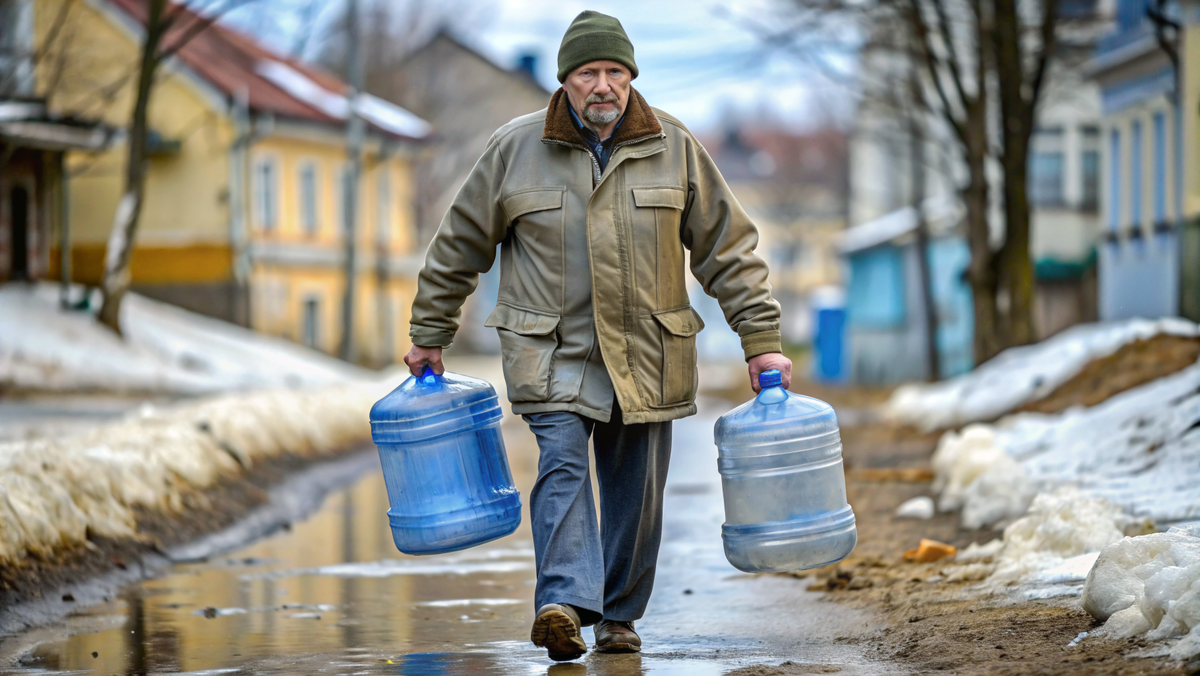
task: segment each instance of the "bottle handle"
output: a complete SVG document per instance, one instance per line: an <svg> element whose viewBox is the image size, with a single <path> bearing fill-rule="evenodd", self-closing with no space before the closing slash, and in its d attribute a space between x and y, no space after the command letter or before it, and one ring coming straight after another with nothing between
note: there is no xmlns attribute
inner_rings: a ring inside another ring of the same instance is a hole
<svg viewBox="0 0 1200 676"><path fill-rule="evenodd" d="M420 377L418 378L425 384L436 384L441 378L435 373L430 365L426 364Z"/></svg>

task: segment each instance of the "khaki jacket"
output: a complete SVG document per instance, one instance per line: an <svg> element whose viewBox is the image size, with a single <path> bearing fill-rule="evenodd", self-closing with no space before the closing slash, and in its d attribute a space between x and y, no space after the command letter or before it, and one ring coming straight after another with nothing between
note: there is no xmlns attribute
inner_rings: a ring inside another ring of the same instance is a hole
<svg viewBox="0 0 1200 676"><path fill-rule="evenodd" d="M499 329L509 396L516 414L553 410L587 410L576 405L581 396L580 353L561 346L597 343L625 424L666 421L696 413L696 334L704 327L686 293L685 260L707 294L717 298L729 325L740 335L745 358L780 350L779 305L771 296L766 263L753 253L759 235L704 149L679 121L651 107L633 90L608 164L603 173L571 121L566 94L558 89L546 110L519 117L497 131L453 202L427 252L413 305L410 334L415 345L448 347L458 327L461 305L477 284L478 274L491 269L498 244L502 244L499 303L486 325ZM564 314L580 275L590 275L592 322L568 323ZM571 232L585 233L590 270L570 265Z"/></svg>

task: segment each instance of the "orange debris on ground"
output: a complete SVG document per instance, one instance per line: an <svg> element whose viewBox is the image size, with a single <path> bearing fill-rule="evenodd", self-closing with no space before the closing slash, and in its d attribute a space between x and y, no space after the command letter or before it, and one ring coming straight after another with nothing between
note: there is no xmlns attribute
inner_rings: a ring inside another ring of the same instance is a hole
<svg viewBox="0 0 1200 676"><path fill-rule="evenodd" d="M957 551L956 547L937 541L923 538L920 541L918 548L909 550L904 553L904 559L911 562L924 563L933 562L945 558L955 556Z"/></svg>

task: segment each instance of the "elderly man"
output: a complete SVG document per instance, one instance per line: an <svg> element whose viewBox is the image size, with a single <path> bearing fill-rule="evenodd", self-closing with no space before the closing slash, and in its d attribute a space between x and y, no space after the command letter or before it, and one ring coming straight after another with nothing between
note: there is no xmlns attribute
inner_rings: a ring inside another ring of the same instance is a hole
<svg viewBox="0 0 1200 676"><path fill-rule="evenodd" d="M651 592L661 534L662 502L670 452L672 420L696 413L696 336L704 324L689 304L684 270L686 260L706 293L717 298L731 327L739 334L754 390L761 371L780 369L787 387L792 363L780 353L779 306L771 297L766 264L753 254L758 234L704 149L679 121L648 105L630 83L639 75L632 44L616 18L585 10L568 27L558 54L560 88L545 110L517 118L496 132L453 202L427 252L410 321L413 347L404 360L415 375L427 365L442 373L441 353L457 331L461 305L500 251L501 281L497 306L485 324L498 330L509 399L537 437L541 456L530 505L537 571L532 641L556 660L573 660L588 651L579 629L594 624L597 652L638 652L642 643L632 624L642 617ZM589 478L588 439L593 443L600 500L599 525Z"/></svg>

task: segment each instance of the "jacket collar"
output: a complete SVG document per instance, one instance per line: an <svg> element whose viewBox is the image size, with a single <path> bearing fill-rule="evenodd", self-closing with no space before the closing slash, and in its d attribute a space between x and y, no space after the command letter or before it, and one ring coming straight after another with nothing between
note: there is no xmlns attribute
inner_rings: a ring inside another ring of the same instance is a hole
<svg viewBox="0 0 1200 676"><path fill-rule="evenodd" d="M637 90L632 88L623 120L612 136L614 147L629 142L649 137L656 137L662 134L662 127L651 108ZM553 94L548 107L542 141L565 143L569 145L583 145L583 139L571 118L571 111L569 101L564 91L560 88Z"/></svg>

